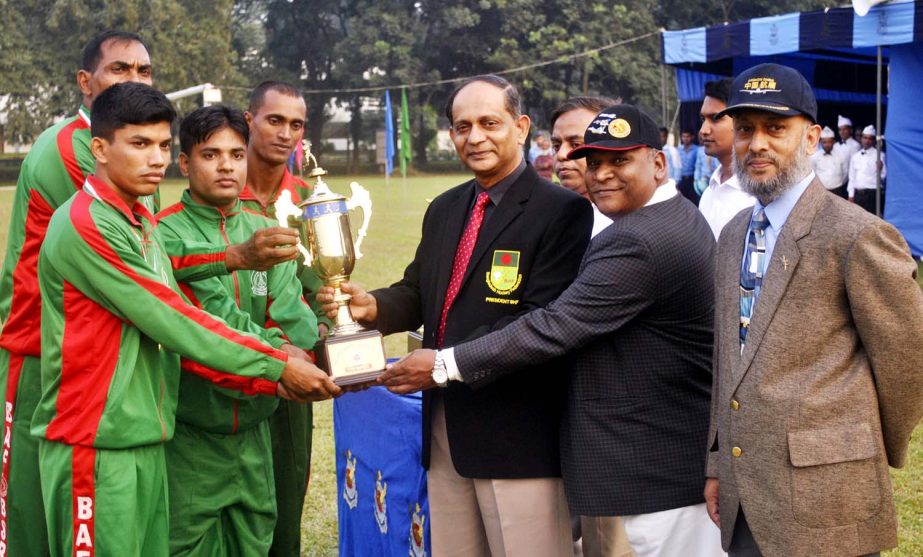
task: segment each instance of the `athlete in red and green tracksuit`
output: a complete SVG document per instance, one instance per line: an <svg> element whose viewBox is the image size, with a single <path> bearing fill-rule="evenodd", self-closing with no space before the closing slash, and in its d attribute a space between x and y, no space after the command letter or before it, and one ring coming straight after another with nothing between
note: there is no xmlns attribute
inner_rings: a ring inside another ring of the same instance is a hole
<svg viewBox="0 0 923 557"><path fill-rule="evenodd" d="M168 551L168 504L163 442L173 437L180 371L179 353L195 358L194 373L215 384L250 395L275 396L287 356L258 337L231 329L221 320L191 306L180 293L153 217L140 202L129 208L110 186L90 175L81 190L57 210L51 220L38 262L42 304L42 392L32 423L32 434L40 439L41 479L53 555L166 555ZM214 370L234 370L234 375Z"/></svg>
<svg viewBox="0 0 923 557"><path fill-rule="evenodd" d="M23 162L17 183L10 219L6 254L0 276L0 388L4 398L4 445L0 483L9 487L0 491L0 555L35 555L47 553L47 539L38 472L38 443L29 434L31 417L40 394L40 319L41 311L37 272L38 255L52 212L82 187L86 175L92 172L95 162L90 152L90 111L81 104L77 115L66 119L45 130L35 142ZM150 210L156 210L157 198L150 196L143 201Z"/></svg>
<svg viewBox="0 0 923 557"><path fill-rule="evenodd" d="M39 555L47 553L47 539L38 472L38 441L29 435L30 421L41 392L40 369L41 346L40 335L41 307L37 271L39 253L52 213L83 186L86 175L92 173L95 161L90 152L90 111L81 104L77 115L66 119L45 130L37 139L22 164L11 210L6 254L0 274L0 394L5 402L4 413L3 454L0 484L9 487L0 490L0 555ZM216 250L215 246L179 245L171 250L181 254L185 250L199 255L198 260L208 258L216 263L210 267L200 266L178 271L178 276L198 277L226 273L223 250ZM151 213L157 210L158 196L141 197L142 202Z"/></svg>
<svg viewBox="0 0 923 557"><path fill-rule="evenodd" d="M278 515L278 521L274 534L273 555L288 555L297 554L301 538L301 516L310 473L310 461L313 427L313 414L311 405L282 400L270 420L273 448L273 462L276 485L285 487L276 490ZM267 217L275 222L274 204L283 190L290 192L294 203L299 203L311 194L313 187L286 170L275 194L269 202L264 204L253 194L248 184L240 194L243 211ZM309 302L317 317L318 323L330 328L331 323L315 300L318 288L323 284L308 264L304 266L299 258L298 272L304 295Z"/></svg>
<svg viewBox="0 0 923 557"><path fill-rule="evenodd" d="M182 374L175 437L165 448L170 492L170 537L171 555L238 556L266 555L270 547L276 522L276 510L269 419L278 406L277 399L261 396L251 397L216 387L209 381L191 374ZM315 316L303 299L301 284L296 277L297 263L292 261L265 271L239 271L228 275L181 284L181 288L196 305L222 318L235 328L261 333L266 326L273 343L287 342L310 351L317 339L317 326ZM246 240L258 229L276 225L270 219L241 210L240 200L228 211L195 202L187 189L181 201L157 215L161 235L166 241L197 240L206 243L234 243ZM194 363L184 359L184 368Z"/></svg>

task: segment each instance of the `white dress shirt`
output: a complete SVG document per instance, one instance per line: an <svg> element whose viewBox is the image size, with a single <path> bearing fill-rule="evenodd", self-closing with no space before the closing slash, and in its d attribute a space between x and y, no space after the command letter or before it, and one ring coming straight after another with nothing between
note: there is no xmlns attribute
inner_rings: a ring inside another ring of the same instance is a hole
<svg viewBox="0 0 923 557"><path fill-rule="evenodd" d="M843 185L848 177L849 159L842 156L842 151L838 151L833 148L829 154L823 148L819 148L811 157L812 165L817 176L828 190L833 190Z"/></svg>
<svg viewBox="0 0 923 557"><path fill-rule="evenodd" d="M612 224L612 220L601 212L595 204L591 202L594 220L590 238L593 238L607 227Z"/></svg>
<svg viewBox="0 0 923 557"><path fill-rule="evenodd" d="M723 227L736 215L741 211L754 205L755 198L741 189L736 175L732 173L731 177L724 182L720 181L722 166L718 167L710 177L708 186L703 192L699 204L699 209L708 223L716 240L717 240Z"/></svg>
<svg viewBox="0 0 923 557"><path fill-rule="evenodd" d="M873 147L868 149L862 149L851 157L849 167L849 174L848 195L850 198L854 197L855 191L859 189L875 189L877 186L877 149ZM881 156L882 163L881 178L884 179L886 175L885 155L883 152Z"/></svg>
<svg viewBox="0 0 923 557"><path fill-rule="evenodd" d="M845 142L836 142L833 147L833 151L838 152L848 161L852 155L861 150L861 144L851 137Z"/></svg>

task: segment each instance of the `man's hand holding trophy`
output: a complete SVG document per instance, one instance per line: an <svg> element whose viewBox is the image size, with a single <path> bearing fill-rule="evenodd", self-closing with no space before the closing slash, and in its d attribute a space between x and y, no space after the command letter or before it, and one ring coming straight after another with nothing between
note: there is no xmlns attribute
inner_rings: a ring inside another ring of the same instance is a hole
<svg viewBox="0 0 923 557"><path fill-rule="evenodd" d="M357 259L362 256L360 246L366 232L371 214L371 200L367 191L354 181L351 185L352 197L348 199L331 191L322 178L328 173L319 166L310 151L310 143L304 140L305 162L314 166L308 177L316 179L312 195L306 200L296 206L287 192L282 192L275 206L279 225L297 229L300 241L297 247L304 257L304 264L310 266L325 284L317 298L335 304L335 325L328 335L315 346L319 366L329 374L337 385L346 386L373 382L384 371L386 363L382 336L380 332L362 327L350 313L350 295L340 290L340 285L348 280ZM362 209L364 220L358 231L357 242L353 243L348 211L357 207Z"/></svg>

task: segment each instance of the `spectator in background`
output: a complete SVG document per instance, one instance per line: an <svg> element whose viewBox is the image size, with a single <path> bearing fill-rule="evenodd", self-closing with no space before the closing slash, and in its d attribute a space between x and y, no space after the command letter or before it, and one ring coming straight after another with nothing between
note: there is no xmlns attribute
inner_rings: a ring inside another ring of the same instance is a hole
<svg viewBox="0 0 923 557"><path fill-rule="evenodd" d="M533 143L529 150L528 155L529 162L533 164L538 156L545 154L551 154L551 144L547 134L543 131L537 131L534 137Z"/></svg>
<svg viewBox="0 0 923 557"><path fill-rule="evenodd" d="M857 153L861 149L861 145L857 140L853 138L853 124L850 118L842 116L838 116L838 121L837 123L840 140L834 145L833 149L838 152L845 160L849 161L853 154Z"/></svg>
<svg viewBox="0 0 923 557"><path fill-rule="evenodd" d="M862 142L861 149L851 157L849 167L848 200L856 203L871 213L876 214L876 191L878 187L878 175L880 172L882 181L886 176L886 170L884 153L881 154L881 161L878 160L878 152L875 146L876 130L874 126L868 125L862 131Z"/></svg>
<svg viewBox="0 0 923 557"><path fill-rule="evenodd" d="M682 161L678 149L669 143L669 130L665 127L659 128L663 146L663 150L667 157L668 171L668 177L678 181L681 176Z"/></svg>
<svg viewBox="0 0 923 557"><path fill-rule="evenodd" d="M754 198L742 190L732 168L734 137L733 121L730 116L716 117L718 113L726 108L731 79L728 78L705 83L705 97L700 111L702 122L700 133L704 155L700 158L703 162L702 179L706 184L700 191L698 185L700 181L698 167L696 177L697 189L701 194L699 208L709 225L716 240L724 226L740 211L753 206ZM704 174L714 161L721 164L709 174Z"/></svg>
<svg viewBox="0 0 923 557"><path fill-rule="evenodd" d="M690 199L694 193L694 180L697 157L699 152L698 148L693 141L696 133L691 130L683 130L681 134L681 144L678 149L681 161L681 170L679 178L677 180L677 187L681 194Z"/></svg>
<svg viewBox="0 0 923 557"><path fill-rule="evenodd" d="M812 165L814 170L826 189L832 193L846 199L847 195L846 181L848 176L849 160L843 156L843 150L835 150L835 134L831 128L826 127L821 131L820 142L822 148L817 150L811 157Z"/></svg>

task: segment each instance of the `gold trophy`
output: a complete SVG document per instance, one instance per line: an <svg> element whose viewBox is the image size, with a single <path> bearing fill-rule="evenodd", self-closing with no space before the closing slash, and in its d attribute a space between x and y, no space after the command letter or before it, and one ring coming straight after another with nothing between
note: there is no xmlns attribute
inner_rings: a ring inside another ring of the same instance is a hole
<svg viewBox="0 0 923 557"><path fill-rule="evenodd" d="M297 247L305 257L304 264L310 266L326 285L335 288L334 300L338 307L335 325L325 338L318 342L314 350L319 366L326 371L338 385L351 385L372 381L384 371L386 363L382 334L376 330L365 329L353 319L349 309L350 295L341 292L339 284L348 280L357 259L363 257L360 249L371 215L371 199L367 190L355 182L351 182L352 197L348 199L331 191L322 178L328 173L319 166L310 149L310 142L304 140L305 163L314 165L308 176L316 179L312 196L295 206L288 191L283 191L275 205L277 218L280 224L298 230L301 241ZM348 211L355 208L362 208L364 220L358 231L358 240L353 244Z"/></svg>

